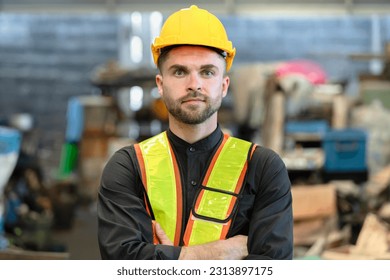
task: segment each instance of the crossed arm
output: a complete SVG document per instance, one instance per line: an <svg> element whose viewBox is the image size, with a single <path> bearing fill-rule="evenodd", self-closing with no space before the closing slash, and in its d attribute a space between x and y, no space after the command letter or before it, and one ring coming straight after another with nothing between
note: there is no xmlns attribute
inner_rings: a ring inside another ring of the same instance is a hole
<svg viewBox="0 0 390 280"><path fill-rule="evenodd" d="M124 150L115 154L114 158L109 162L102 176L102 180L98 202L98 240L102 259L243 259L291 259L293 254L292 214L290 186L287 173L281 160L273 156L263 149L253 155L254 167L250 170L249 178L255 178L258 170L263 170L260 175L261 180L256 195L249 192L243 196L241 207L242 211L238 213L236 219L242 224L249 223L249 229L247 234L238 229L231 235L244 234L249 236L238 235L225 240L220 240L202 245L186 247L173 246L163 231L157 230L160 245L153 245L153 233L150 222L150 217L145 210L142 185L137 180L138 176L135 168L129 159L128 151Z"/></svg>
<svg viewBox="0 0 390 280"><path fill-rule="evenodd" d="M212 242L206 244L190 246L182 246L179 258L181 260L208 260L212 259L221 260L229 260L242 259L248 255L247 244L247 236L238 235L231 238L224 240L220 240ZM164 231L158 223L155 223L155 232L160 243L164 245L173 245L172 241L167 236Z"/></svg>

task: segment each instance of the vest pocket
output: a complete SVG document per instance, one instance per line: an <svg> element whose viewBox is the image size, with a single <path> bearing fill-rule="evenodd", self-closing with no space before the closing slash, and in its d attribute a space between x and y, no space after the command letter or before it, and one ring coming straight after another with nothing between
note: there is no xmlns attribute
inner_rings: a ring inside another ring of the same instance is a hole
<svg viewBox="0 0 390 280"><path fill-rule="evenodd" d="M237 202L240 195L232 192L201 186L196 195L192 209L192 212L195 217L199 219L211 221L219 223L227 223L233 216L236 210L237 206Z"/></svg>

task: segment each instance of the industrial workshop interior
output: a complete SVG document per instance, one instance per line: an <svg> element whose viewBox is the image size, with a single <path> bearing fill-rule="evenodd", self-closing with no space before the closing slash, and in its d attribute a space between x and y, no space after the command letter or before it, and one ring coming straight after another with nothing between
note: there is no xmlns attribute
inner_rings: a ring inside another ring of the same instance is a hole
<svg viewBox="0 0 390 280"><path fill-rule="evenodd" d="M97 240L97 195L102 171L109 157L120 148L140 141L167 129L167 112L156 87L155 78L157 71L150 52L150 46L168 15L177 10L194 5L209 10L221 19L237 52L232 68L229 72L230 86L218 115L218 122L225 132L272 149L280 155L286 166L292 186L294 233L294 259L343 260L390 259L390 3L386 0L230 0L204 1L142 0L37 0L0 0L0 259L101 260Z"/></svg>

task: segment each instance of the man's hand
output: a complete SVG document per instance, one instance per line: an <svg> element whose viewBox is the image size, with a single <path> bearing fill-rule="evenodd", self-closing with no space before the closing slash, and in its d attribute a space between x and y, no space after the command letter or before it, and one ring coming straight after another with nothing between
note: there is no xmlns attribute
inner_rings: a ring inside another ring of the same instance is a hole
<svg viewBox="0 0 390 280"><path fill-rule="evenodd" d="M162 228L159 224L160 223L154 222L155 233L158 240L160 244L165 245L173 245L173 243L168 237Z"/></svg>
<svg viewBox="0 0 390 280"><path fill-rule="evenodd" d="M247 244L247 236L238 235L225 240L219 240L205 244L185 247L183 246L180 254L179 259L188 260L209 260L213 259L218 260L233 260L242 259L248 255Z"/></svg>
<svg viewBox="0 0 390 280"><path fill-rule="evenodd" d="M247 244L247 236L239 235L225 240L219 240L212 242L200 245L189 246L187 247L182 247L179 259L196 260L209 260L213 259L222 260L231 260L242 259L248 255ZM155 232L157 237L161 244L166 245L173 245L172 241L168 237L160 226L156 221L155 226Z"/></svg>

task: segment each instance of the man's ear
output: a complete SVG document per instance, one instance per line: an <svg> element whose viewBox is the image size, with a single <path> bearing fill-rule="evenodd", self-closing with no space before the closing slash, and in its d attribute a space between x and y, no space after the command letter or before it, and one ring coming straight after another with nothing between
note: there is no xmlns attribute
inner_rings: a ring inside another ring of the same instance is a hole
<svg viewBox="0 0 390 280"><path fill-rule="evenodd" d="M223 96L224 98L227 94L230 83L230 79L229 76L225 76L223 77L222 90Z"/></svg>
<svg viewBox="0 0 390 280"><path fill-rule="evenodd" d="M161 74L157 74L156 77L156 79L155 79L158 90L158 91L161 97L163 94L163 78Z"/></svg>

